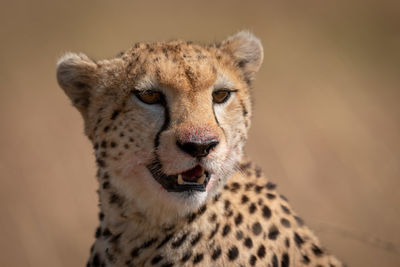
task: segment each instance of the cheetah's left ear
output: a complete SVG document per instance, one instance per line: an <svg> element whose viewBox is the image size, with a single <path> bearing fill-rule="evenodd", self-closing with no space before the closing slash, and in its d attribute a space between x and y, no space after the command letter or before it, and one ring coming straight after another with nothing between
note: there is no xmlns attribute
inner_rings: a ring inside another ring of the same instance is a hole
<svg viewBox="0 0 400 267"><path fill-rule="evenodd" d="M228 38L221 43L220 49L225 52L231 55L235 61L238 67L242 69L247 83L250 84L254 78L262 63L263 59L263 48L260 40L251 33L247 31L242 31Z"/></svg>

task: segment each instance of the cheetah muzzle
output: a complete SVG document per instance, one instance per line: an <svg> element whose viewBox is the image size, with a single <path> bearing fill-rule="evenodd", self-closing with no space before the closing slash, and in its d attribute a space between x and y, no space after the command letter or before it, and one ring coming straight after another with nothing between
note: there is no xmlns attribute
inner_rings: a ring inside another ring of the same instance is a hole
<svg viewBox="0 0 400 267"><path fill-rule="evenodd" d="M164 172L163 174L161 165L159 161L152 161L154 162L147 166L152 175L156 181L162 185L167 191L172 192L187 192L196 191L205 192L206 188L211 176L209 172L204 169L201 165L197 165L194 167L181 173L173 175L166 175Z"/></svg>

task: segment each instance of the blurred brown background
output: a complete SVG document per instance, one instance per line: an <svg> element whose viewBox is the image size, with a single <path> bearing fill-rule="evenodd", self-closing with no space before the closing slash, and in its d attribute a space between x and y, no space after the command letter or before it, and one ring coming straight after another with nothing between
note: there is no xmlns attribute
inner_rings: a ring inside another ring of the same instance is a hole
<svg viewBox="0 0 400 267"><path fill-rule="evenodd" d="M89 143L83 135L81 118L57 85L55 78L56 59L66 51L82 51L97 59L110 57L142 40L153 41L178 38L204 42L220 40L241 29L250 29L261 38L265 49L265 60L254 89L255 110L248 151L290 200L294 207L317 233L328 248L351 266L400 266L400 176L400 1L246 1L142 1L62 1L56 0L26 1L10 1L0 0L0 129L0 266L84 266L93 237L97 218L97 202L94 159Z"/></svg>

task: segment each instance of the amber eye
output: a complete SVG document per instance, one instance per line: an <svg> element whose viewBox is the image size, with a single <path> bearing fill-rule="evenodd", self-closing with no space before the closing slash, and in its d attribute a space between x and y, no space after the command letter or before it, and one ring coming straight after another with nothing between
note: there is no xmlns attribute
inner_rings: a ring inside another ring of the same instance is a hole
<svg viewBox="0 0 400 267"><path fill-rule="evenodd" d="M135 91L134 93L138 99L147 104L155 104L160 103L161 99L161 93L156 91L148 90L144 91Z"/></svg>
<svg viewBox="0 0 400 267"><path fill-rule="evenodd" d="M216 103L223 103L228 100L231 94L231 92L230 90L222 89L220 90L214 91L212 94L213 102Z"/></svg>

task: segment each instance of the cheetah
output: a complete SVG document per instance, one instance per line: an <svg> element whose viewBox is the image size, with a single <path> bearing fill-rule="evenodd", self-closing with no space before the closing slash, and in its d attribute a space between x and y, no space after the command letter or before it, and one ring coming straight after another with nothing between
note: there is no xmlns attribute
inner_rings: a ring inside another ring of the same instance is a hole
<svg viewBox="0 0 400 267"><path fill-rule="evenodd" d="M252 83L263 61L263 48L259 39L249 32L243 30L219 43L201 44L179 40L150 43L140 43L110 59L95 61L84 54L67 53L57 63L57 81L83 117L85 133L93 145L98 170L99 222L87 266L267 266L271 267L306 266L343 266L341 262L324 249L316 237L290 207L286 198L276 191L276 185L267 179L260 168L245 157L244 150L252 116L251 91Z"/></svg>

